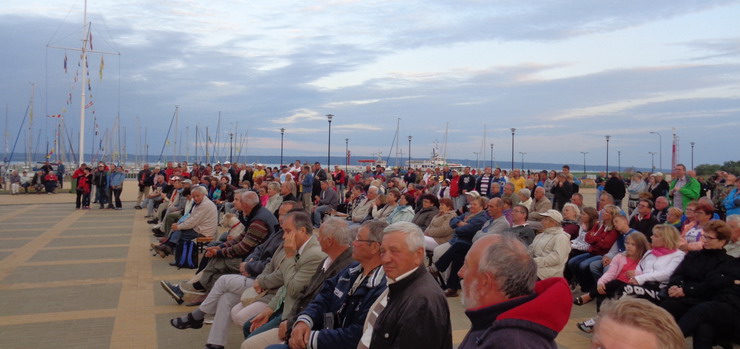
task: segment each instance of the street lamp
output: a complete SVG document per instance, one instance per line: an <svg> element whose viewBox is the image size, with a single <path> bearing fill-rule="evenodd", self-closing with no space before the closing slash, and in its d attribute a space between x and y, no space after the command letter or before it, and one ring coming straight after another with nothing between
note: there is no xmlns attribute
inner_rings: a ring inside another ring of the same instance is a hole
<svg viewBox="0 0 740 349"><path fill-rule="evenodd" d="M691 169L694 170L694 150L695 142L690 142L691 148Z"/></svg>
<svg viewBox="0 0 740 349"><path fill-rule="evenodd" d="M608 176L609 170L609 141L611 136L609 135L607 135L605 136L606 140L606 172Z"/></svg>
<svg viewBox="0 0 740 349"><path fill-rule="evenodd" d="M329 122L328 137L328 148L327 167L331 168L330 167L330 154L331 134L331 126L332 118L335 116L331 114L327 114L328 124Z"/></svg>
<svg viewBox="0 0 740 349"><path fill-rule="evenodd" d="M282 168L283 162L283 154L284 136L285 128L280 128L281 136L281 146L280 165Z"/></svg>
<svg viewBox="0 0 740 349"><path fill-rule="evenodd" d="M515 128L511 128L512 141L511 158L511 171L515 170L514 169L514 138L516 129Z"/></svg>
<svg viewBox="0 0 740 349"><path fill-rule="evenodd" d="M583 167L584 179L586 176L586 154L588 154L588 152L581 152L579 153L583 154Z"/></svg>
<svg viewBox="0 0 740 349"><path fill-rule="evenodd" d="M494 144L492 143L489 145L491 146L490 159L490 166L493 170L493 158L494 158L493 154L494 148Z"/></svg>
<svg viewBox="0 0 740 349"><path fill-rule="evenodd" d="M230 137L230 147L229 162L232 163L233 161L233 133L229 133Z"/></svg>
<svg viewBox="0 0 740 349"><path fill-rule="evenodd" d="M653 131L650 132L650 134L656 134L659 138L659 170L663 171L662 170L663 168L662 165L662 137L660 133Z"/></svg>
<svg viewBox="0 0 740 349"><path fill-rule="evenodd" d="M409 170L411 167L411 143L412 137L410 134L408 137L409 146L408 157L408 164Z"/></svg>
<svg viewBox="0 0 740 349"><path fill-rule="evenodd" d="M476 167L475 165L476 173L477 173L479 165L479 156L480 152L474 152L474 153L476 156Z"/></svg>
<svg viewBox="0 0 740 349"><path fill-rule="evenodd" d="M650 172L654 173L655 172L654 155L657 153L655 152L648 152L651 156L651 163L652 171Z"/></svg>
<svg viewBox="0 0 740 349"><path fill-rule="evenodd" d="M621 172L621 151L618 151L618 172L622 173Z"/></svg>
<svg viewBox="0 0 740 349"><path fill-rule="evenodd" d="M523 162L524 164L524 155L528 154L526 153L528 152L519 152L519 153L521 156L521 170L524 171Z"/></svg>
<svg viewBox="0 0 740 349"><path fill-rule="evenodd" d="M345 156L346 161L345 170L345 175L349 174L348 173L349 156L348 145L348 138L345 138L346 147Z"/></svg>

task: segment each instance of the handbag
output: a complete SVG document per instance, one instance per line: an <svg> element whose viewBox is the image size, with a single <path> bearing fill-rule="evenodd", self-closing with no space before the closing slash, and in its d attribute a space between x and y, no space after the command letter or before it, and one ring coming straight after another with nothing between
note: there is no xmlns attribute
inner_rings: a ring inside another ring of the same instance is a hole
<svg viewBox="0 0 740 349"><path fill-rule="evenodd" d="M248 287L242 294L240 300L243 306L247 306L253 303L257 300L263 297L267 292L268 291L264 291L260 293L257 293L255 289L252 287Z"/></svg>

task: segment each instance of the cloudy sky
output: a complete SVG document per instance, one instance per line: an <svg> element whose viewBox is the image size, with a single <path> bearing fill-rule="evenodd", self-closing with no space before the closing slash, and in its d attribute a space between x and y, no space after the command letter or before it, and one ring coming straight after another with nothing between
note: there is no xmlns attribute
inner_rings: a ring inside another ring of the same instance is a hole
<svg viewBox="0 0 740 349"><path fill-rule="evenodd" d="M106 57L102 81L99 77L100 54L92 53L89 60L94 108L102 130L112 127L116 113L123 119L129 153L134 153L146 127L151 154L158 154L176 104L179 108L181 133L187 125L192 156L195 126L208 127L213 138L220 110L222 141L228 132L249 133L249 155L279 155L281 126L285 128L286 156L326 154L328 113L336 115L332 124L332 154L341 157L347 137L354 155L388 154L398 119L405 158L409 134L413 136L412 157L427 157L435 141L443 142L448 123L448 157L475 159L475 151L488 160L492 142L496 160L511 159L511 127L517 128L515 152L526 152L526 161L582 164L584 151L590 164L605 163L605 135L611 135L611 164L620 150L622 166L650 167L650 151L658 151L657 131L662 135L664 168L669 166L672 129L680 136L681 161L690 162L690 142L696 142L695 164L737 160L740 119L740 1L668 0L638 1L438 1L434 0L376 1L197 1L89 0L94 50L122 53ZM47 45L79 48L82 35L82 0L6 0L0 8L0 103L7 105L11 138L17 130L35 83L35 127L51 135L55 123L43 115L63 113L70 91L75 106L65 113L67 126L75 135L79 127L79 85L73 82L80 54L71 50L47 49ZM62 67L65 55L69 58L67 74ZM86 127L92 129L91 116Z"/></svg>

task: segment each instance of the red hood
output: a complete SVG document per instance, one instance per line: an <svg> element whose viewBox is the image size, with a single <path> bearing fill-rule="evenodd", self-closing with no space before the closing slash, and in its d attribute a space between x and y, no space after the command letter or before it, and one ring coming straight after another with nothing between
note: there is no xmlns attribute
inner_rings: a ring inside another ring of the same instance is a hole
<svg viewBox="0 0 740 349"><path fill-rule="evenodd" d="M569 287L564 278L554 277L537 282L535 288L536 297L530 301L501 314L496 320L507 319L520 319L536 323L558 332L564 328L568 321L570 316L572 304L572 295Z"/></svg>

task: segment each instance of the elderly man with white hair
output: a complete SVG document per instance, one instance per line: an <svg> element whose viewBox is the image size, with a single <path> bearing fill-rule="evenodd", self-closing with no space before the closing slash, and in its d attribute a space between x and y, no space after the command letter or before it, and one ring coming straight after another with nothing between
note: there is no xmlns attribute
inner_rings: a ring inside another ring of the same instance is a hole
<svg viewBox="0 0 740 349"><path fill-rule="evenodd" d="M397 222L384 228L380 250L381 258L388 281L388 287L370 308L358 348L403 348L452 349L452 336L449 307L443 293L423 264L425 254L424 245L424 234L418 226L409 222Z"/></svg>
<svg viewBox="0 0 740 349"><path fill-rule="evenodd" d="M464 281L464 301L466 313L472 324L471 329L460 345L460 349L505 347L520 348L558 348L554 339L567 323L571 309L570 291L564 278L553 278L537 282L537 264L528 254L525 246L515 236L494 234L486 236L475 242L466 256L463 268L459 271L459 275Z"/></svg>
<svg viewBox="0 0 740 349"><path fill-rule="evenodd" d="M541 214L543 231L535 237L532 243L528 247L530 254L533 258L537 266L537 277L541 280L552 277L563 277L564 268L569 256L571 248L570 241L570 235L564 231L561 225L564 217L556 210L550 210Z"/></svg>
<svg viewBox="0 0 740 349"><path fill-rule="evenodd" d="M152 246L160 255L163 258L173 253L174 249L180 240L192 240L200 236L214 237L217 231L218 215L215 204L207 197L207 189L203 187L199 186L192 189L192 197L194 201L194 205L189 216L180 223L172 224L170 229L172 233L167 241L159 245Z"/></svg>

